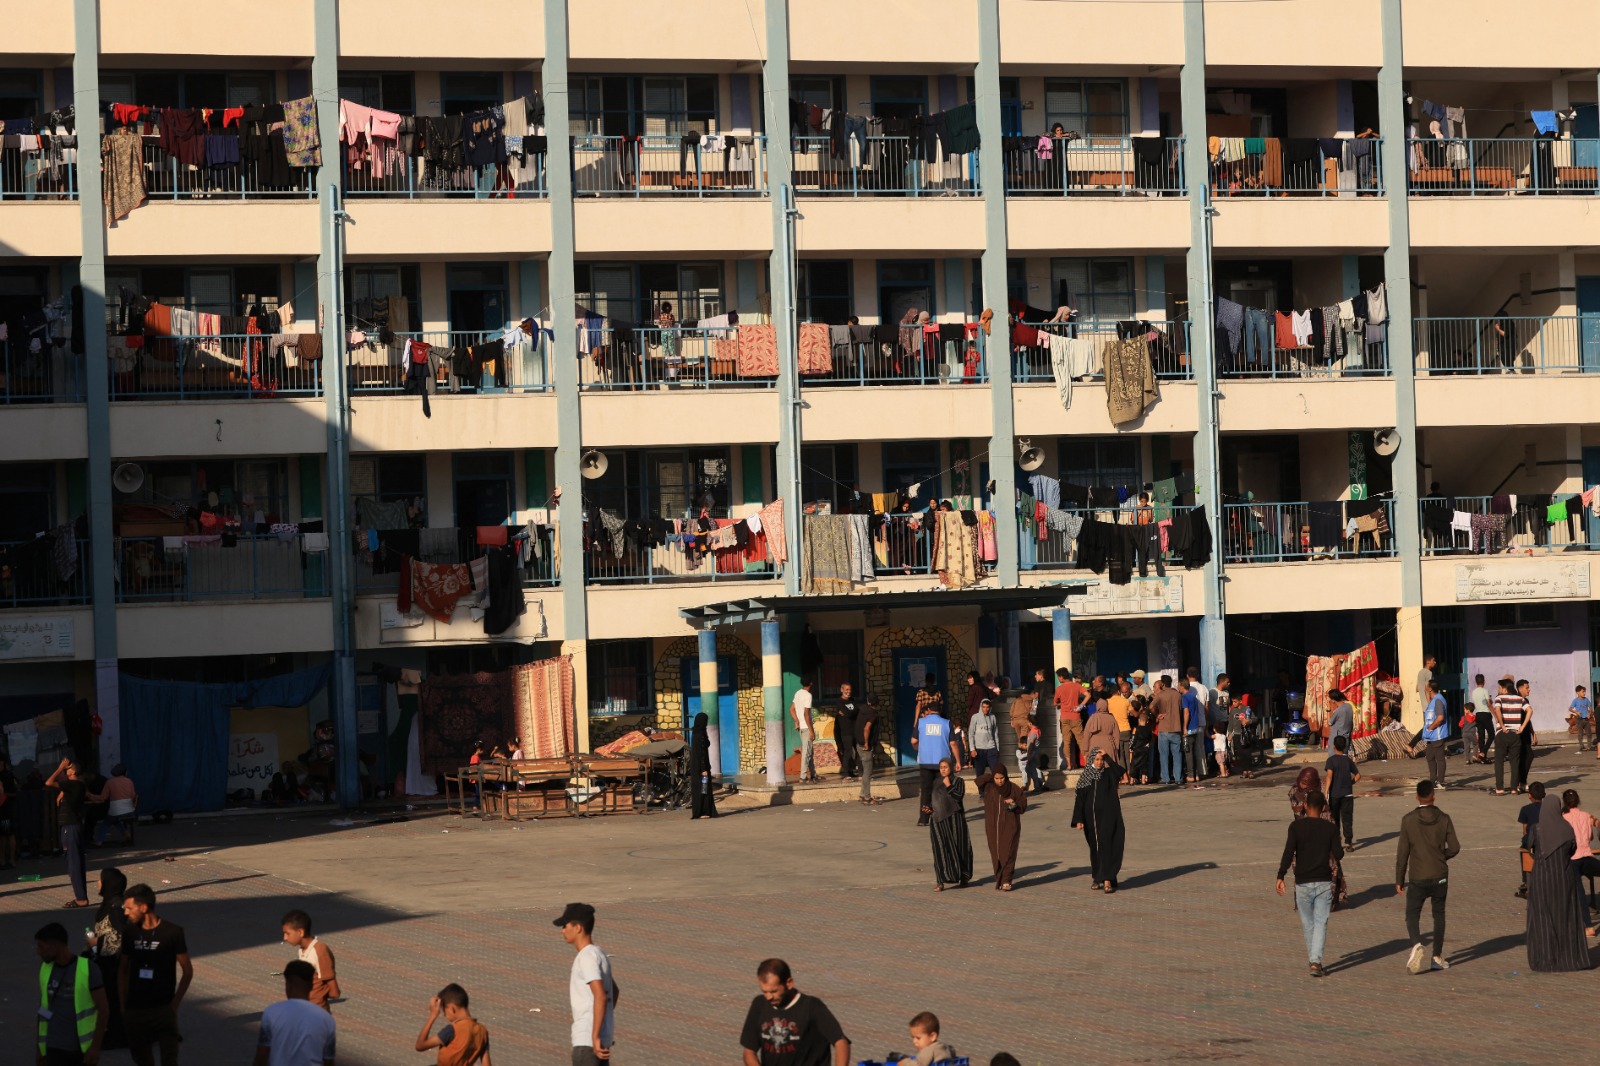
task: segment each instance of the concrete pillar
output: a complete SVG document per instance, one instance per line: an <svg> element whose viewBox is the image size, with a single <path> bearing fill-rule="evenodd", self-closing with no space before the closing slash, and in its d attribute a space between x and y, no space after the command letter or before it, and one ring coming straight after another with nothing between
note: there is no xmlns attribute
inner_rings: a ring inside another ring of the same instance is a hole
<svg viewBox="0 0 1600 1066"><path fill-rule="evenodd" d="M562 644L562 653L571 656L574 670L574 744L578 752L590 752L590 732L587 651L588 640L565 640Z"/></svg>
<svg viewBox="0 0 1600 1066"><path fill-rule="evenodd" d="M976 668L981 676L989 672L997 677L1003 672L1000 660L1000 647L999 620L996 615L980 614L977 620L977 647Z"/></svg>
<svg viewBox="0 0 1600 1066"><path fill-rule="evenodd" d="M798 328L792 243L797 242L796 219L790 214L789 203L793 193L789 130L789 6L786 0L765 0L766 58L763 64L761 94L767 134L766 158L773 231L773 250L769 260L771 318L775 326L779 368L777 387L780 420L775 455L777 478L774 495L785 500L784 524L790 557L783 570L784 592L790 595L799 594L802 546L800 507L801 402L797 358Z"/></svg>
<svg viewBox="0 0 1600 1066"><path fill-rule="evenodd" d="M1070 672L1072 668L1072 650L1070 612L1067 607L1053 609L1052 616L1052 639L1054 663L1057 670L1064 668Z"/></svg>
<svg viewBox="0 0 1600 1066"><path fill-rule="evenodd" d="M774 618L760 623L763 686L763 709L767 782L776 787L785 783L784 748L784 710L780 625Z"/></svg>
<svg viewBox="0 0 1600 1066"><path fill-rule="evenodd" d="M720 729L718 710L718 694L716 630L712 628L699 631L697 635L700 704L698 711L707 715L708 722L707 733L710 745L710 757L712 764L720 767L721 774L737 773L737 765L730 768L721 762Z"/></svg>
<svg viewBox="0 0 1600 1066"><path fill-rule="evenodd" d="M1420 606L1400 606L1396 614L1399 667L1399 679L1404 695L1402 722L1409 730L1422 729L1424 709L1414 691L1415 680L1424 665L1423 612Z"/></svg>

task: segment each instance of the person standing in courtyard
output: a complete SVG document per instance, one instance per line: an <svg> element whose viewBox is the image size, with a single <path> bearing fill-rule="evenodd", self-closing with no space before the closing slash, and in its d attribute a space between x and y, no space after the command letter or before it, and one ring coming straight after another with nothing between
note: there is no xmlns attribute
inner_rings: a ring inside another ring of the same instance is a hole
<svg viewBox="0 0 1600 1066"><path fill-rule="evenodd" d="M1183 717L1182 696L1172 688L1171 678L1163 674L1156 682L1151 704L1156 720L1160 778L1162 784L1181 784L1183 776L1182 757Z"/></svg>
<svg viewBox="0 0 1600 1066"><path fill-rule="evenodd" d="M1520 755L1518 766L1518 786L1525 791L1532 762L1536 737L1532 724L1532 719L1535 712L1531 700L1531 687L1528 679L1519 679L1516 683L1516 691L1524 703L1526 728L1522 732L1519 745Z"/></svg>
<svg viewBox="0 0 1600 1066"><path fill-rule="evenodd" d="M1131 744L1134 710L1132 700L1132 683L1125 679L1118 682L1117 691L1108 696L1107 707L1117 723L1119 734L1119 743L1113 754L1113 761L1121 765L1132 777Z"/></svg>
<svg viewBox="0 0 1600 1066"><path fill-rule="evenodd" d="M802 783L815 781L813 710L812 681L804 680L794 695L791 705L791 715L801 741L800 764L800 779Z"/></svg>
<svg viewBox="0 0 1600 1066"><path fill-rule="evenodd" d="M1083 752L1083 721L1081 708L1088 698L1088 691L1065 667L1055 671L1058 682L1053 698L1054 706L1061 725L1060 738L1060 751L1061 769L1065 771L1078 767L1081 763Z"/></svg>
<svg viewBox="0 0 1600 1066"><path fill-rule="evenodd" d="M58 790L55 801L60 844L65 855L69 879L74 893L73 900L64 905L69 908L82 908L91 906L87 892L83 830L82 824L87 795L87 787L77 763L65 757L45 782L45 788Z"/></svg>
<svg viewBox="0 0 1600 1066"><path fill-rule="evenodd" d="M1027 808L1027 794L1010 780L1003 765L995 768L994 773L978 780L978 787L983 802L986 837L995 875L996 889L1003 891L1012 891L1020 837L1020 818Z"/></svg>
<svg viewBox="0 0 1600 1066"><path fill-rule="evenodd" d="M415 1051L424 1052L436 1049L436 1066L491 1066L489 1030L470 1015L468 993L459 984L451 983L430 999L429 1013L415 1044ZM436 1034L432 1034L432 1026L442 1017L445 1023Z"/></svg>
<svg viewBox="0 0 1600 1066"><path fill-rule="evenodd" d="M832 1013L820 999L803 994L796 988L789 965L780 958L768 958L758 965L757 980L760 991L749 1007L740 1038L744 1066L849 1066L850 1042Z"/></svg>
<svg viewBox="0 0 1600 1066"><path fill-rule="evenodd" d="M1353 760L1348 756L1349 736L1341 735L1333 739L1333 752L1326 761L1324 768L1323 791L1329 800L1331 820L1342 829L1344 851L1355 849L1353 829L1353 786L1361 777Z"/></svg>
<svg viewBox="0 0 1600 1066"><path fill-rule="evenodd" d="M1448 862L1459 853L1460 848L1450 816L1434 807L1434 783L1425 779L1416 785L1417 806L1402 818L1397 852L1395 885L1397 894L1405 894L1407 933L1413 945L1407 963L1408 973L1417 974L1430 968L1427 944L1421 939L1420 918L1423 901L1431 898L1433 924L1431 970L1448 969L1443 949L1446 925L1446 901L1448 889Z"/></svg>
<svg viewBox="0 0 1600 1066"><path fill-rule="evenodd" d="M330 1001L341 996L336 973L334 957L330 947L312 933L312 920L304 910L292 910L283 916L281 924L284 942L296 948L298 959L313 967L313 981L309 996L309 1002L331 1013Z"/></svg>
<svg viewBox="0 0 1600 1066"><path fill-rule="evenodd" d="M1474 715L1474 731L1464 745L1464 754L1469 761L1485 765L1489 763L1488 753L1493 742L1494 730L1494 718L1490 696L1485 687L1485 676L1481 673L1475 675L1473 688L1470 697ZM1470 736L1464 732L1464 739Z"/></svg>
<svg viewBox="0 0 1600 1066"><path fill-rule="evenodd" d="M1426 757L1431 779L1435 788L1443 789L1446 769L1446 752L1450 731L1448 707L1445 698L1438 691L1434 682L1429 681L1424 690L1428 698L1424 708L1424 719L1423 739L1426 743Z"/></svg>
<svg viewBox="0 0 1600 1066"><path fill-rule="evenodd" d="M1095 709L1089 718L1084 731L1084 744L1088 751L1101 750L1113 762L1119 762L1122 742L1122 731L1110 708L1110 700L1117 697L1108 692L1098 693L1094 705Z"/></svg>
<svg viewBox="0 0 1600 1066"><path fill-rule="evenodd" d="M108 1007L101 972L90 959L75 956L69 948L67 931L61 923L52 922L35 932L35 946L41 965L38 975L39 1003L37 1014L37 1061L40 1066L98 1066L108 1015Z"/></svg>
<svg viewBox="0 0 1600 1066"><path fill-rule="evenodd" d="M938 767L939 775L931 796L932 813L929 825L936 882L935 891L942 891L945 884L956 884L965 887L971 879L973 870L973 853L964 811L965 781L955 772L951 759L944 759Z"/></svg>
<svg viewBox="0 0 1600 1066"><path fill-rule="evenodd" d="M1354 708L1342 690L1332 688L1327 695L1330 708L1328 719L1328 751L1335 751L1335 742L1340 735L1347 739L1346 751L1353 736L1354 720Z"/></svg>
<svg viewBox="0 0 1600 1066"><path fill-rule="evenodd" d="M1506 795L1505 780L1505 765L1508 760L1512 763L1513 792L1520 794L1523 790L1523 782L1520 776L1522 741L1523 735L1530 727L1527 700L1514 691L1513 679L1508 675L1498 681L1499 692L1491 703L1496 732L1495 737L1495 795Z"/></svg>
<svg viewBox="0 0 1600 1066"><path fill-rule="evenodd" d="M334 1066L336 1050L336 1025L330 1014L310 1000L316 972L312 963L294 959L283 970L285 999L267 1007L262 1015L253 1066Z"/></svg>
<svg viewBox="0 0 1600 1066"><path fill-rule="evenodd" d="M840 776L845 781L859 780L861 771L854 744L857 720L864 708L854 695L853 685L848 681L840 684L840 693L834 716L834 733L840 761Z"/></svg>
<svg viewBox="0 0 1600 1066"><path fill-rule="evenodd" d="M1436 679L1434 673L1438 665L1438 661L1436 655L1428 654L1425 658L1424 666L1418 673L1415 685L1415 693L1417 697L1419 706L1426 707L1428 700L1425 688Z"/></svg>
<svg viewBox="0 0 1600 1066"><path fill-rule="evenodd" d="M1575 695L1569 706L1569 714L1575 721L1578 752L1595 748L1595 739L1592 704L1587 695L1586 686L1578 685L1575 689Z"/></svg>
<svg viewBox="0 0 1600 1066"><path fill-rule="evenodd" d="M568 984L573 1020L571 1028L572 1066L593 1066L610 1059L614 1042L615 1012L620 993L614 978L609 957L592 939L596 910L586 903L569 903L553 924L561 930L563 938L576 952Z"/></svg>
<svg viewBox="0 0 1600 1066"><path fill-rule="evenodd" d="M920 783L918 826L927 826L931 815L931 795L940 762L947 758L951 759L958 773L961 767L959 752L951 733L949 720L938 713L938 707L930 702L920 714L911 741L916 750Z"/></svg>
<svg viewBox="0 0 1600 1066"><path fill-rule="evenodd" d="M999 763L999 730L991 699L986 697L980 700L976 712L968 723L967 735L973 751L973 765L976 775L981 777Z"/></svg>
<svg viewBox="0 0 1600 1066"><path fill-rule="evenodd" d="M691 731L688 767L689 782L691 790L691 820L717 817L714 794L715 786L715 775L712 771L709 731L709 716L704 712L698 712L695 717Z"/></svg>
<svg viewBox="0 0 1600 1066"><path fill-rule="evenodd" d="M1540 972L1567 972L1590 969L1594 965L1586 942L1587 910L1580 882L1572 867L1572 859L1576 852L1576 840L1572 826L1563 816L1562 803L1554 796L1546 795L1540 803L1538 831L1533 840L1535 852L1527 899L1527 953L1530 969Z"/></svg>
<svg viewBox="0 0 1600 1066"><path fill-rule="evenodd" d="M1079 775L1071 821L1073 828L1083 829L1089 852L1093 886L1109 894L1115 892L1123 858L1126 831L1120 806L1119 783L1125 771L1102 750L1091 747L1089 764Z"/></svg>
<svg viewBox="0 0 1600 1066"><path fill-rule="evenodd" d="M1205 741L1207 710L1197 691L1198 686L1192 683L1183 691L1180 698L1183 718L1183 735L1181 743L1185 762L1185 779L1198 789L1206 773L1207 757Z"/></svg>
<svg viewBox="0 0 1600 1066"><path fill-rule="evenodd" d="M854 739L861 772L861 787L859 801L865 805L880 805L883 801L872 796L871 791L874 768L874 752L878 709L876 701L869 695L865 707L856 720Z"/></svg>
<svg viewBox="0 0 1600 1066"><path fill-rule="evenodd" d="M123 909L130 925L123 941L122 963L119 974L119 990L128 1045L135 1066L154 1066L152 1047L159 1047L161 1066L178 1066L181 1036L177 1022L178 1011L192 981L193 970L183 928L161 918L157 912L156 895L148 885L136 884L126 891Z"/></svg>
<svg viewBox="0 0 1600 1066"><path fill-rule="evenodd" d="M90 956L101 971L102 982L106 990L108 1011L102 1049L121 1049L127 1047L122 1014L122 1005L117 989L124 939L130 928L124 909L124 898L127 887L127 877L116 867L105 867L99 871L99 892L101 899L91 931L86 938Z"/></svg>
<svg viewBox="0 0 1600 1066"><path fill-rule="evenodd" d="M1325 977L1326 973L1322 963L1328 919L1334 900L1334 867L1342 857L1336 826L1322 816L1326 803L1323 793L1314 789L1305 796L1306 817L1296 818L1289 827L1285 846L1277 874L1276 891L1279 896L1285 895L1285 877L1292 865L1295 873L1295 903L1301 922L1312 977Z"/></svg>

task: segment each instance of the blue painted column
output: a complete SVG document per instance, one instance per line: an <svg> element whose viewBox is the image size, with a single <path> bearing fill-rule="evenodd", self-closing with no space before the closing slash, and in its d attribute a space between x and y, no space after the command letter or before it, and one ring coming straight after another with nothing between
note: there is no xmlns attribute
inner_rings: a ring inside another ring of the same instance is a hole
<svg viewBox="0 0 1600 1066"><path fill-rule="evenodd" d="M779 623L774 619L760 623L762 665L766 771L769 785L777 786L785 783L786 775L784 760L784 698L780 632Z"/></svg>
<svg viewBox="0 0 1600 1066"><path fill-rule="evenodd" d="M1070 610L1066 606L1052 610L1052 644L1055 669L1066 669L1070 672L1072 668L1072 648Z"/></svg>
<svg viewBox="0 0 1600 1066"><path fill-rule="evenodd" d="M736 764L731 768L722 760L719 719L716 638L716 632L714 628L699 631L697 635L699 693L699 712L707 715L708 722L707 733L710 746L710 757L712 764L719 767L721 774L737 773L738 768Z"/></svg>

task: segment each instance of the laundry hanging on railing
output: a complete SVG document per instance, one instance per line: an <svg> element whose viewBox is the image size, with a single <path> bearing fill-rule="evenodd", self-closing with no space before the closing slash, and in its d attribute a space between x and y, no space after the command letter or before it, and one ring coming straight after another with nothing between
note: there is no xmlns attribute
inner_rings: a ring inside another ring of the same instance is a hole
<svg viewBox="0 0 1600 1066"><path fill-rule="evenodd" d="M404 168L409 157L423 161L418 176L420 187L439 190L477 188L477 171L489 167L495 168L494 190L514 191L537 175L527 172L548 149L543 96L534 92L491 107L444 116L409 116L370 107L348 100L340 99L340 136L349 170L379 181Z"/></svg>
<svg viewBox="0 0 1600 1066"><path fill-rule="evenodd" d="M899 116L878 117L850 114L841 109L828 109L791 98L789 102L791 134L795 136L828 136L830 156L836 160L850 160L852 141L858 148L860 165L869 166L883 162L871 158L868 151L869 137L875 141L885 137L904 137L912 147L909 158L935 164L947 156L967 154L978 150L981 141L974 103L962 104L941 112L907 118Z"/></svg>
<svg viewBox="0 0 1600 1066"><path fill-rule="evenodd" d="M0 119L0 148L19 157L22 163L20 174L24 195L30 199L46 199L54 195L70 194L73 190L71 169L76 165L78 143L74 106L68 106L50 112ZM3 190L7 196L17 196L19 189L10 188Z"/></svg>
<svg viewBox="0 0 1600 1066"><path fill-rule="evenodd" d="M1347 357L1359 366L1364 346L1384 343L1388 317L1385 283L1379 282L1374 288L1337 303L1312 308L1273 312L1244 306L1225 297L1216 297L1215 322L1216 354L1219 360L1240 360L1242 366L1268 367L1274 351L1300 353L1310 350L1313 359L1327 364Z"/></svg>

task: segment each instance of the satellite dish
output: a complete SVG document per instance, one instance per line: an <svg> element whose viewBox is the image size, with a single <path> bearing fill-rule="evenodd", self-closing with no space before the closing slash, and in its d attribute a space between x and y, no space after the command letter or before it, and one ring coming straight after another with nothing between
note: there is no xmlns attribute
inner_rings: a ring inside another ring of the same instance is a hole
<svg viewBox="0 0 1600 1066"><path fill-rule="evenodd" d="M119 492L125 494L132 494L138 491L144 482L145 474L141 466L134 463L125 463L117 466L113 472L113 486Z"/></svg>
<svg viewBox="0 0 1600 1066"><path fill-rule="evenodd" d="M609 464L606 456L602 451L590 449L580 455L580 468L582 476L587 479L598 479L606 473Z"/></svg>
<svg viewBox="0 0 1600 1066"><path fill-rule="evenodd" d="M1373 437L1373 447L1376 454L1385 457L1393 456L1400 447L1401 439L1397 430L1393 428L1375 431Z"/></svg>
<svg viewBox="0 0 1600 1066"><path fill-rule="evenodd" d="M1043 468L1045 461L1045 454L1043 450L1032 446L1030 438L1019 438L1018 443L1019 450L1018 465L1024 472L1033 472Z"/></svg>

